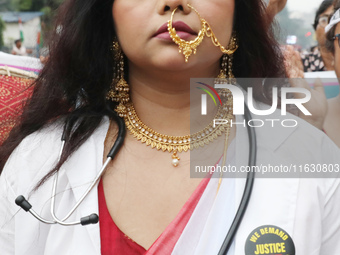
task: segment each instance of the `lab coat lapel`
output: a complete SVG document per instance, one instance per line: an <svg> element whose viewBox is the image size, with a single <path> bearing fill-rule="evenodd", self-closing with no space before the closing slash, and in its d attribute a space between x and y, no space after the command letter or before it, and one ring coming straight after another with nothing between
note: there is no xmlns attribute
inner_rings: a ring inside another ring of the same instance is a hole
<svg viewBox="0 0 340 255"><path fill-rule="evenodd" d="M64 165L65 173L69 182L70 187L73 193L75 202L79 201L87 189L91 184L98 172L101 168L103 163L103 155L105 138L109 125L109 121L106 117L103 122L90 138L84 143ZM98 201L97 184L79 206L75 213L78 220L82 217L87 216L93 213L98 213ZM79 228L85 228L96 250L96 254L100 254L100 240L99 223L91 225ZM83 236L84 230L79 236L79 238ZM86 240L79 240L85 244ZM73 205L71 205L70 210Z"/></svg>
<svg viewBox="0 0 340 255"><path fill-rule="evenodd" d="M263 179L257 178L255 181L252 195L247 210L241 223L235 239L235 254L244 254L245 246L251 242L249 236L254 230L260 227L264 227L275 226L280 228L292 237L294 233L294 223L296 220L295 215L297 204L296 204L299 186L299 179ZM243 187L239 186L238 190L239 194L243 192Z"/></svg>
<svg viewBox="0 0 340 255"><path fill-rule="evenodd" d="M252 193L248 207L236 235L235 242L235 254L244 254L247 238L252 231L257 228L264 225L275 225L285 230L288 234L292 235L294 224L294 218L296 207L296 202L299 184L299 179L287 179L277 178L273 179L263 178L259 178L261 174L256 174ZM296 128L285 128L280 125L273 128L267 123L262 128L255 128L257 143L257 165L261 164L263 159L265 160L271 157L280 147ZM237 129L236 158L236 163L238 170L242 166L248 166L249 146L247 128L240 125ZM236 179L236 184L235 201L236 201L235 214L240 202L243 195L246 179ZM253 116L253 118L264 120L267 119L283 119L278 110L270 116ZM269 108L260 103L257 103L257 109ZM294 116L288 115L287 117L301 121ZM238 122L242 122L243 118L239 116L237 119ZM277 216L278 214L282 216L279 219Z"/></svg>
<svg viewBox="0 0 340 255"><path fill-rule="evenodd" d="M257 143L257 152L259 152L258 148L261 147L274 151L284 142L295 129L296 128L286 128L279 125L274 128L267 122L263 127L255 128L256 139ZM236 123L242 123L236 125L236 157L236 165L238 170L242 166L248 166L248 161L250 144L249 143L247 127L242 124L248 125L243 121L245 121L243 116L237 115L236 118ZM238 178L236 181L236 201L240 201L243 195L243 192L246 180L242 178ZM281 119L280 112L276 111L270 116L252 116L252 118L260 119L264 121L267 119ZM264 109L269 107L261 103L254 103L257 109ZM298 121L302 121L293 116L289 116ZM246 173L244 176L239 176L246 178ZM258 160L258 154L257 157L257 163L259 163Z"/></svg>

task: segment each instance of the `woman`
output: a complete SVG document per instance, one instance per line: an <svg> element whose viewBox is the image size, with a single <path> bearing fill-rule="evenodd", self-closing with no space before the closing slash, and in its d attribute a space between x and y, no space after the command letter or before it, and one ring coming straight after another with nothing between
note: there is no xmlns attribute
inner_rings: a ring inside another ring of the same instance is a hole
<svg viewBox="0 0 340 255"><path fill-rule="evenodd" d="M302 60L304 68L304 72L308 72L329 71L334 70L334 61L333 57L326 48L326 41L325 34L324 30L328 23L329 18L333 12L333 0L324 0L319 7L316 13L314 22L313 27L316 33L316 37L318 45L312 48L309 54L302 55Z"/></svg>
<svg viewBox="0 0 340 255"><path fill-rule="evenodd" d="M247 166L248 144L246 126L226 126L225 133L208 126L196 136L182 136L199 126L198 116L190 114L190 77L223 77L231 81L236 77L283 77L282 57L273 35L267 28L268 21L262 1L252 0L157 1L153 0L79 1L65 1L60 10L56 33L49 59L37 82L34 94L27 106L19 124L1 149L1 162L3 170L1 175L0 244L3 254L219 254L244 254L261 254L268 251L285 254L326 254L339 251L340 222L337 216L340 209L336 201L340 198L339 181L332 179L256 179L249 206L229 251L221 248L240 202L245 184L245 179L204 178L190 178L190 158L195 154L200 159L212 158L213 165L222 157L222 167L228 163L238 167ZM258 149L257 164L282 164L302 162L316 163L320 160L334 165L339 154L334 145L320 132L302 121L296 128L261 128L257 130ZM109 163L103 176L67 221L74 221L92 213L99 213L100 224L81 227L66 227L41 223L12 203L19 194L25 195L43 218L52 219L50 208L51 190L55 172L60 169L57 185L55 211L56 217L64 217L80 199L97 174L114 141L123 146ZM253 86L257 109L266 107L271 101L269 96L272 86L267 82L249 80L242 83L243 87ZM186 42L201 36L202 23L204 28L211 28L216 36L215 45L205 36L194 54L196 42L187 46ZM59 162L60 139L65 119L71 124L65 128L67 141ZM210 138L189 153L188 148L179 144L196 144L203 136ZM123 117L131 134L124 134L125 130L115 111ZM310 153L298 155L302 148L309 148ZM217 111L208 104L208 113ZM272 116L276 120L280 115L277 110ZM231 121L229 113L221 115ZM179 55L177 42L183 48ZM236 122L242 122L242 117L236 116ZM211 136L213 131L222 135Z"/></svg>
<svg viewBox="0 0 340 255"><path fill-rule="evenodd" d="M340 32L340 26L338 25L339 19L339 14L340 2L335 0L334 5L335 14L332 17L330 25L326 27L327 35L326 33L327 41L327 45L328 49L334 56L334 63L335 71L339 80L340 74L340 59L339 40L338 36ZM328 112L325 119L324 124L324 130L333 141L340 147L340 139L338 131L340 127L339 117L340 111L340 97L339 95L335 97L328 100Z"/></svg>

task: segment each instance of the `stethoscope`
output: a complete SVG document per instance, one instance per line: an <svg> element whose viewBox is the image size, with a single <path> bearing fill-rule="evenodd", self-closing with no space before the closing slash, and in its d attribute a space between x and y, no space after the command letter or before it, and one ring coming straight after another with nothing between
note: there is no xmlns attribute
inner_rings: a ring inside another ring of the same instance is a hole
<svg viewBox="0 0 340 255"><path fill-rule="evenodd" d="M53 220L47 220L40 216L32 209L32 205L21 195L16 198L15 203L27 212L30 212L35 218L44 223L49 224L59 224L65 226L96 224L99 220L99 216L95 213L81 218L79 221L71 222L66 222L93 188L94 188L104 172L107 166L116 155L123 144L126 131L125 124L123 119L114 114L114 117L117 122L119 130L118 133L118 137L107 156L107 159L91 184L87 189L79 200L64 218L60 219L55 215L55 203L56 191L58 180L58 173L57 171L53 182L51 204L50 210ZM246 210L247 206L249 202L253 186L255 174L252 172L247 173L247 179L243 195L240 204L230 228L218 254L219 255L226 255L232 243ZM251 167L256 165L256 136L254 127L247 125L248 137L250 146L249 151L248 165ZM58 158L60 160L68 135L71 131L70 121L66 121L61 139L62 143ZM251 114L246 104L245 105L245 113L244 117L247 122L251 119Z"/></svg>

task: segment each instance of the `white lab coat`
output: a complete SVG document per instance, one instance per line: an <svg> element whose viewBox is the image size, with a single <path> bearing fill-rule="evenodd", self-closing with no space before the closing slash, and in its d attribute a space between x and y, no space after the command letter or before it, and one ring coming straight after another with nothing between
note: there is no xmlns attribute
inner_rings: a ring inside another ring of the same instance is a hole
<svg viewBox="0 0 340 255"><path fill-rule="evenodd" d="M0 246L1 254L30 255L52 254L75 255L93 255L100 254L100 235L99 224L86 226L65 227L57 225L48 225L41 223L15 205L14 199L21 194L27 197L35 210L45 218L52 219L49 212L52 183L52 177L37 191L29 195L33 187L54 166L60 147L61 127L50 126L26 138L10 157L0 178ZM236 255L245 254L245 245L249 234L258 227L272 225L279 227L288 233L294 242L297 255L340 255L340 179L314 179L282 178L272 179L256 178L249 206L235 238L233 249ZM267 163L278 164L325 163L340 164L340 151L325 134L298 118L288 115L289 119L299 119L299 125L295 128L257 128L257 164ZM211 179L192 216L177 243L172 254L181 255L200 254L217 254L228 231L231 219L237 208L244 189L245 179L235 179L234 206L228 205L228 181L224 179L216 197L209 197L207 191L216 185L217 179ZM81 196L101 167L103 156L103 146L109 122L106 118L95 132L70 158L63 166L60 173L56 206L56 213L61 217L67 213ZM248 138L246 128L237 126L235 160L238 167L248 165ZM94 188L72 216L70 220L78 220L82 217L94 213L98 213L97 189ZM275 112L271 118L281 119L279 112ZM204 227L196 222L205 220ZM257 119L269 118L257 116ZM266 106L259 104L257 108ZM236 119L241 122L241 116Z"/></svg>

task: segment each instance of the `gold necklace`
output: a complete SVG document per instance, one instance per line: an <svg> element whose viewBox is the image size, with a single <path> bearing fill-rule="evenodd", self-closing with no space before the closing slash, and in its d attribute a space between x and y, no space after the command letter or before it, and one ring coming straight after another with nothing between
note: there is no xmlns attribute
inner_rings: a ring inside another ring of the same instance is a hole
<svg viewBox="0 0 340 255"><path fill-rule="evenodd" d="M177 153L186 152L189 150L197 149L203 147L216 139L224 133L229 136L230 130L230 121L233 117L232 112L232 100L228 100L224 107L220 106L214 119L219 119L227 120L227 123L214 126L214 120L213 120L202 130L191 135L179 136L170 136L158 133L141 121L136 112L131 101L126 105L127 113L124 118L126 126L133 136L139 141L154 149L161 150L164 152L172 153L172 165L176 168L179 164L180 159Z"/></svg>

